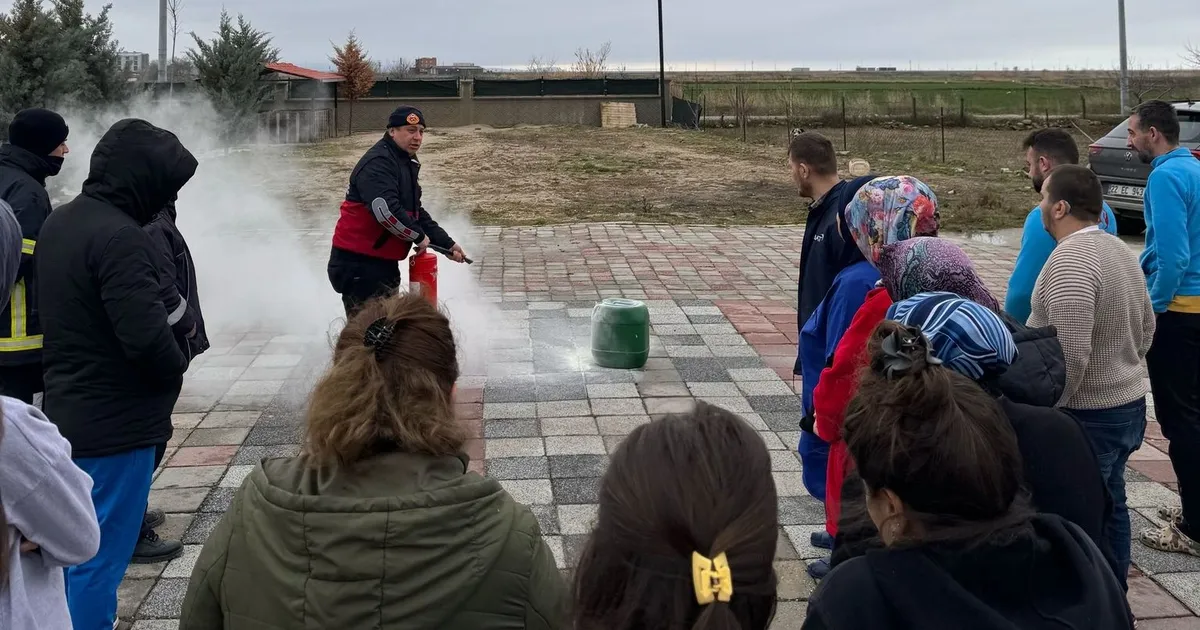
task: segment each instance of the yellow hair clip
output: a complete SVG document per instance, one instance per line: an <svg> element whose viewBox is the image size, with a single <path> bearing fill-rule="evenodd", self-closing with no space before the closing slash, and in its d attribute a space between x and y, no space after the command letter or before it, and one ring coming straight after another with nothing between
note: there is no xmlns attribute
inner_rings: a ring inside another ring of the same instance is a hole
<svg viewBox="0 0 1200 630"><path fill-rule="evenodd" d="M712 559L707 558L694 551L692 558L692 565L693 583L698 604L707 605L716 600L726 603L730 601L733 593L733 587L730 568L724 551Z"/></svg>

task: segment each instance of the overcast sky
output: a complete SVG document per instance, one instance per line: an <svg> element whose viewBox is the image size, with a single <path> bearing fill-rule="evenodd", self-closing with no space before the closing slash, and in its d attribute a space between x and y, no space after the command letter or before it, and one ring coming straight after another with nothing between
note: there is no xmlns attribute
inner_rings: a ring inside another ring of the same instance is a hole
<svg viewBox="0 0 1200 630"><path fill-rule="evenodd" d="M928 69L992 69L996 66L1113 68L1118 62L1117 0L909 0L910 10L899 10L896 0L739 0L664 0L667 64L673 69L785 69L800 65L824 70L862 65ZM364 0L182 0L178 55L192 44L188 30L210 37L223 4L245 15L255 27L270 32L285 61L320 68L329 66L330 41L342 42L353 28L374 60L436 56L440 63L471 62L490 67L524 67L535 54L568 65L578 47L596 48L611 40L611 60L634 69L657 66L657 4L652 0L608 0L600 3L575 0L426 0L419 2ZM1127 21L1130 55L1135 65L1178 66L1187 41L1200 44L1200 10L1186 10L1189 0L1129 0ZM112 10L115 34L123 48L157 55L158 0L119 0ZM87 0L91 11L103 6L103 0Z"/></svg>

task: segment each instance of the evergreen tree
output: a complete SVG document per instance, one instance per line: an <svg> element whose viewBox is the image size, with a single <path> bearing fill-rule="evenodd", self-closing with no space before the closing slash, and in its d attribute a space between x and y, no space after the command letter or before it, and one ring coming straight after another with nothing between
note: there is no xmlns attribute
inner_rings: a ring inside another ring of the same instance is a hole
<svg viewBox="0 0 1200 630"><path fill-rule="evenodd" d="M339 85L342 97L346 99L349 104L349 132L353 134L353 106L356 101L368 94L375 84L375 77L374 66L367 58L365 53L352 30L345 45L341 47L334 45L335 55L329 59L335 66L339 74L346 80Z"/></svg>
<svg viewBox="0 0 1200 630"><path fill-rule="evenodd" d="M6 122L19 110L29 107L49 105L60 99L67 90L70 73L68 66L70 61L69 50L59 37L59 27L42 5L41 0L15 0L11 12L0 15L0 114Z"/></svg>
<svg viewBox="0 0 1200 630"><path fill-rule="evenodd" d="M118 44L112 37L112 25L108 15L112 5L104 5L96 16L84 14L84 0L53 0L62 39L71 51L71 73L75 83L70 93L74 100L91 105L104 105L123 101L130 95L131 89L120 66Z"/></svg>
<svg viewBox="0 0 1200 630"><path fill-rule="evenodd" d="M260 106L271 98L272 87L260 80L265 64L278 60L278 50L271 45L271 39L266 33L256 30L239 14L236 27L227 11L222 11L218 28L213 39L208 42L191 32L196 47L185 53L197 71L199 84L210 99L215 109L228 123L228 131L231 135L252 132Z"/></svg>

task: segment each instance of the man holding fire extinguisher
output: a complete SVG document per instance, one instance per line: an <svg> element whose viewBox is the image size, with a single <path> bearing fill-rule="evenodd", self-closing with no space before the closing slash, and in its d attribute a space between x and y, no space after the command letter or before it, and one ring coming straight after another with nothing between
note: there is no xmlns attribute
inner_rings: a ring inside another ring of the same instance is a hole
<svg viewBox="0 0 1200 630"><path fill-rule="evenodd" d="M327 270L333 288L340 294L348 316L363 303L374 297L396 291L401 281L399 261L404 260L413 249L419 255L432 245L457 262L467 262L468 258L463 250L438 224L423 207L418 179L420 164L416 156L422 144L426 122L421 110L408 106L400 106L390 115L385 135L364 154L351 173L348 189L334 232L330 259Z"/></svg>

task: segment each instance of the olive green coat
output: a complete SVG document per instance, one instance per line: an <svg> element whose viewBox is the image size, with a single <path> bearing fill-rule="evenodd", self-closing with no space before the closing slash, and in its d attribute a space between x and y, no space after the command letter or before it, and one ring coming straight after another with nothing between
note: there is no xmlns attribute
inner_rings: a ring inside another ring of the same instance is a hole
<svg viewBox="0 0 1200 630"><path fill-rule="evenodd" d="M513 500L496 481L466 471L465 458L388 453L366 461L354 472L308 469L299 458L266 460L247 477L232 505L206 543L194 568L182 609L181 630L216 630L517 629L556 630L567 627L567 590L531 511Z"/></svg>

